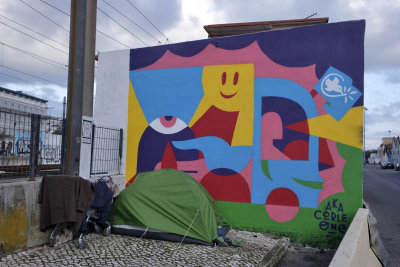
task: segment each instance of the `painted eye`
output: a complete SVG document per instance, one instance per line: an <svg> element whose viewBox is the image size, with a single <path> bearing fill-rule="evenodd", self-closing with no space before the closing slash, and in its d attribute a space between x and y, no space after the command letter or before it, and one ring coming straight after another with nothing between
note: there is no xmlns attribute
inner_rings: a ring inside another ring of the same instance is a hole
<svg viewBox="0 0 400 267"><path fill-rule="evenodd" d="M239 77L239 73L237 72L235 72L234 77L234 81L233 82L235 86L238 82Z"/></svg>
<svg viewBox="0 0 400 267"><path fill-rule="evenodd" d="M225 85L226 81L226 72L223 72L221 79L222 83L222 85Z"/></svg>
<svg viewBox="0 0 400 267"><path fill-rule="evenodd" d="M173 134L178 132L182 130L188 126L183 122L183 121L176 117L172 116L164 116L154 120L154 121L150 123L150 127L154 129L156 131L165 134Z"/></svg>

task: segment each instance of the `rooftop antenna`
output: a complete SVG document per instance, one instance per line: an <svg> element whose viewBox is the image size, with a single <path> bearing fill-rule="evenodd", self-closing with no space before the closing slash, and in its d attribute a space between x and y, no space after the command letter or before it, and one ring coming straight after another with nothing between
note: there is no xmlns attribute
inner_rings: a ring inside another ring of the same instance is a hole
<svg viewBox="0 0 400 267"><path fill-rule="evenodd" d="M304 18L307 19L317 16L317 12L314 13Z"/></svg>

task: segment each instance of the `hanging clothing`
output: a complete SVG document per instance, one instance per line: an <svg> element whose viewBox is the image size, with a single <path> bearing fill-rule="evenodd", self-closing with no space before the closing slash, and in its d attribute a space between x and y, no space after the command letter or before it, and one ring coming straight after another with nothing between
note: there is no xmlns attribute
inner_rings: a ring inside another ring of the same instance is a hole
<svg viewBox="0 0 400 267"><path fill-rule="evenodd" d="M45 231L50 226L60 223L69 223L72 231L75 236L78 232L83 218L95 198L95 189L93 184L89 181L77 176L70 176L57 175L53 176L45 176L42 181L38 199L38 202L41 203L40 228L41 231Z"/></svg>

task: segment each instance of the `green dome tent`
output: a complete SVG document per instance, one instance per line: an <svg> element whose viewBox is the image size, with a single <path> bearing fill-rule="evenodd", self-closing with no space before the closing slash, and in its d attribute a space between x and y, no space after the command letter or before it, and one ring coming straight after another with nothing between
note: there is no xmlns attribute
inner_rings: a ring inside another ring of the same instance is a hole
<svg viewBox="0 0 400 267"><path fill-rule="evenodd" d="M222 213L216 205L214 200L205 188L191 176L183 172L172 169L163 169L155 171L147 172L139 174L134 182L120 193L120 194L114 202L111 209L110 220L113 227L113 233L147 237L158 239L165 239L173 241L182 241L188 243L197 243L210 244L218 237L217 232L218 225L227 225Z"/></svg>

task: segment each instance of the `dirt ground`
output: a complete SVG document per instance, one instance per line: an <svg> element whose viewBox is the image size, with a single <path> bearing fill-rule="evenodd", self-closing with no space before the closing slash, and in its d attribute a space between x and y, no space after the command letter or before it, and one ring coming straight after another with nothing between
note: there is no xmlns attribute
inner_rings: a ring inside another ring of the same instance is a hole
<svg viewBox="0 0 400 267"><path fill-rule="evenodd" d="M290 244L286 253L279 262L278 267L286 267L298 266L302 267L313 266L311 267L317 266L321 267L325 266L329 266L329 264L335 254L336 250L329 250L313 248L304 246L297 244L290 243Z"/></svg>

